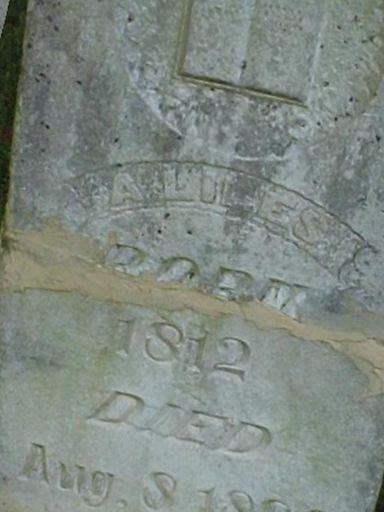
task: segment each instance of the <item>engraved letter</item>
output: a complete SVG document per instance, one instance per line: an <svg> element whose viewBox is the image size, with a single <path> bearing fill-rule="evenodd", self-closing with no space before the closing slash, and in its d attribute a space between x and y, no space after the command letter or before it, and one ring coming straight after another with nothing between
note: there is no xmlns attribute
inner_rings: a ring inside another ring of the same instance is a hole
<svg viewBox="0 0 384 512"><path fill-rule="evenodd" d="M150 358L158 362L169 362L175 359L179 350L183 337L181 331L173 325L166 323L153 323L150 328L151 331L146 340L145 347L145 351Z"/></svg>
<svg viewBox="0 0 384 512"><path fill-rule="evenodd" d="M250 356L250 348L244 341L234 338L227 337L219 341L218 351L219 353L219 362L214 366L214 370L228 373L236 376L242 380L244 380L245 371L244 366L248 364Z"/></svg>
<svg viewBox="0 0 384 512"><path fill-rule="evenodd" d="M32 444L31 448L27 456L22 472L21 476L30 479L38 480L49 484L48 475L48 470L46 454L46 450L44 446L36 444Z"/></svg>
<svg viewBox="0 0 384 512"><path fill-rule="evenodd" d="M234 434L229 441L227 445L227 448L230 452L243 453L249 452L259 448L263 448L271 443L272 438L271 434L267 428L260 426L242 422L239 427L236 428Z"/></svg>
<svg viewBox="0 0 384 512"><path fill-rule="evenodd" d="M214 286L213 293L226 298L229 300L249 300L252 296L252 291L253 279L251 275L245 272L225 268L221 267Z"/></svg>
<svg viewBox="0 0 384 512"><path fill-rule="evenodd" d="M159 282L173 282L190 283L196 280L196 278L199 274L199 270L197 264L191 260L187 258L170 258L165 261L162 265L159 271L158 278L157 278Z"/></svg>
<svg viewBox="0 0 384 512"><path fill-rule="evenodd" d="M327 238L326 234L328 226L328 220L326 216L321 214L320 213L310 209L306 209L301 214L298 221L294 225L292 229L293 235L298 239L309 245L317 244L319 242Z"/></svg>
<svg viewBox="0 0 384 512"><path fill-rule="evenodd" d="M176 480L171 476L165 473L157 472L150 475L148 484L144 486L143 495L143 499L146 506L151 509L158 510L166 505L170 506L172 504L177 484Z"/></svg>
<svg viewBox="0 0 384 512"><path fill-rule="evenodd" d="M118 424L121 423L129 423L130 417L140 412L144 405L143 400L137 396L119 392L113 392L111 396L102 404L99 406L89 419L94 419L99 421Z"/></svg>
<svg viewBox="0 0 384 512"><path fill-rule="evenodd" d="M58 484L60 489L65 490L73 490L75 485L75 482L78 478L78 474L81 468L80 467L76 467L77 475L75 475L69 471L65 464L64 464L60 462L59 476L59 480Z"/></svg>
<svg viewBox="0 0 384 512"><path fill-rule="evenodd" d="M272 500L268 500L262 504L261 511L262 512L290 512L290 508L285 504L279 501Z"/></svg>
<svg viewBox="0 0 384 512"><path fill-rule="evenodd" d="M205 445L208 448L213 450L218 449L221 445L224 432L224 424L226 418L196 411L194 411L192 416L186 425L177 433L176 438Z"/></svg>
<svg viewBox="0 0 384 512"><path fill-rule="evenodd" d="M201 199L202 203L213 204L215 203L219 205L222 201L222 198L224 198L228 187L227 177L220 172L215 172L210 169L207 169L202 176L201 195Z"/></svg>
<svg viewBox="0 0 384 512"><path fill-rule="evenodd" d="M215 488L214 488L204 491L197 491L201 494L204 494L204 502L205 500L203 507L199 509L199 512L214 512L214 500Z"/></svg>
<svg viewBox="0 0 384 512"><path fill-rule="evenodd" d="M128 357L130 348L136 325L136 319L126 320L119 320L119 323L115 330L118 346L117 353L124 357Z"/></svg>
<svg viewBox="0 0 384 512"><path fill-rule="evenodd" d="M251 497L247 493L236 491L230 492L230 499L233 506L236 512L254 512L255 508L254 503Z"/></svg>
<svg viewBox="0 0 384 512"><path fill-rule="evenodd" d="M108 474L98 471L88 474L86 468L78 465L71 471L62 463L60 463L59 476L58 484L60 489L72 491L80 496L86 504L92 507L96 507L102 505L108 497L110 492L114 476L112 474Z"/></svg>
<svg viewBox="0 0 384 512"><path fill-rule="evenodd" d="M289 205L282 201L281 193L277 190L267 190L263 198L263 201L260 209L258 213L259 217L265 221L267 226L267 229L276 234L283 237L289 237L289 227L293 218L296 214L296 210L295 206Z"/></svg>
<svg viewBox="0 0 384 512"><path fill-rule="evenodd" d="M135 183L132 177L129 174L125 173L123 174L119 174L115 177L113 186L112 199L112 206L121 206L128 205L135 202L141 201L143 198L142 194L138 187Z"/></svg>
<svg viewBox="0 0 384 512"><path fill-rule="evenodd" d="M112 485L114 477L114 475L108 473L104 473L99 471L94 471L90 477L89 483L84 479L82 483L79 487L79 492L81 496L85 503L92 507L96 507L100 506L108 499Z"/></svg>
<svg viewBox="0 0 384 512"><path fill-rule="evenodd" d="M191 419L194 413L185 411L181 408L175 405L170 404L166 404L158 410L155 414L145 426L149 430L165 437L176 435L180 429L180 425L185 426Z"/></svg>
<svg viewBox="0 0 384 512"><path fill-rule="evenodd" d="M122 244L116 244L111 248L106 257L106 266L113 267L120 271L128 274L137 275L140 273L141 267L147 258L147 254L138 248Z"/></svg>

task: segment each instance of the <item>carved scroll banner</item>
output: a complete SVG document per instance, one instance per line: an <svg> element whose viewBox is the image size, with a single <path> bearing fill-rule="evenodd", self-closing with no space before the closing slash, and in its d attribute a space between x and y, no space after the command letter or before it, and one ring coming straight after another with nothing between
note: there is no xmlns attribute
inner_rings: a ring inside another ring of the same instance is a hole
<svg viewBox="0 0 384 512"><path fill-rule="evenodd" d="M381 1L249 0L71 0L61 1L30 0L11 171L11 186L3 232L1 263L0 510L7 512L154 512L374 512L384 469L384 294L383 247L384 219L383 136L384 7Z"/></svg>

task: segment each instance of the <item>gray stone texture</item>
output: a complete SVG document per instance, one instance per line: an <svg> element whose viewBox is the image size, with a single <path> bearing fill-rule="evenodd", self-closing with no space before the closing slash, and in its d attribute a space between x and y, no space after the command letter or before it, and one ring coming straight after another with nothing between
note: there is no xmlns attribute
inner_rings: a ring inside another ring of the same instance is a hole
<svg viewBox="0 0 384 512"><path fill-rule="evenodd" d="M108 252L111 232L119 245L145 252L145 264L134 266L134 273L156 272L165 260L180 255L197 263L200 277L190 284L205 289L221 267L247 272L252 289L239 292L261 300L275 281L303 292L295 303L295 290L290 295L294 315L317 316L320 311L353 315L362 311L383 311L382 235L382 129L383 11L381 1L328 2L321 10L317 2L297 2L297 12L285 2L249 1L239 10L235 1L191 2L177 1L124 3L116 0L109 2L33 2L29 18L27 64L22 90L9 224L12 229L38 229L52 218L58 219L66 229L92 237L105 249L107 264L119 266L120 251Z"/></svg>
<svg viewBox="0 0 384 512"><path fill-rule="evenodd" d="M11 188L3 242L2 340L0 466L0 500L9 512L82 512L98 506L102 511L273 512L373 512L384 467L384 337L383 206L384 8L381 1L251 0L30 0L11 174Z"/></svg>
<svg viewBox="0 0 384 512"><path fill-rule="evenodd" d="M2 309L5 319L3 337L8 357L2 375L2 473L8 477L0 498L8 511L86 511L90 502L99 503L102 510L114 512L127 502L126 510L157 510L194 512L199 510L334 511L366 510L381 466L372 452L380 434L375 401L360 400L365 391L364 377L347 357L340 357L326 344L300 341L281 331L263 331L237 317L218 318L186 311L173 312L103 303L76 295L32 291L3 298ZM93 486L91 477L95 470L112 477L111 489ZM151 481L152 475L164 474L165 497ZM78 466L86 468L83 487L79 490L76 485ZM236 494L243 508L230 505ZM273 500L280 502L277 506L267 505Z"/></svg>

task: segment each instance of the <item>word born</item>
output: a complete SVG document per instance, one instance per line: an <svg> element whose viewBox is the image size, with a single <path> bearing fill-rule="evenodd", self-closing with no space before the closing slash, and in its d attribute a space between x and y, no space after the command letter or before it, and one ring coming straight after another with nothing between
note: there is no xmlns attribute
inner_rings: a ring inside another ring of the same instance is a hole
<svg viewBox="0 0 384 512"><path fill-rule="evenodd" d="M180 282L196 288L202 288L209 293L232 300L241 300L250 301L255 298L256 281L252 275L243 271L220 266L217 272L209 278L203 276L198 264L190 258L179 256L172 257L156 262L149 253L137 247L123 243L119 243L110 248L105 259L106 265L128 274L141 275L148 271L154 274L158 282Z"/></svg>
<svg viewBox="0 0 384 512"><path fill-rule="evenodd" d="M57 488L62 491L69 491L78 495L89 507L99 507L109 498L114 477L113 474L96 471L89 472L84 466L78 465L71 469L61 462L49 461L46 454L46 450L45 446L37 444L32 444L25 461L20 477L22 479L33 480L41 482Z"/></svg>
<svg viewBox="0 0 384 512"><path fill-rule="evenodd" d="M266 447L271 443L272 437L270 431L262 426L235 420L231 418L194 410L187 410L177 405L167 403L160 407L153 406L145 403L143 399L136 395L115 391L99 406L89 419L118 426L125 425L130 425L139 430L148 431L163 437L172 437L181 440L199 444L210 450L223 450L230 453L242 454Z"/></svg>
<svg viewBox="0 0 384 512"><path fill-rule="evenodd" d="M224 496L220 496L214 487L207 490L198 490L197 492L201 500L201 505L198 512L262 512L291 512L291 508L285 503L279 500L273 499L263 501L260 508L256 507L255 501L248 493L237 490L230 491ZM154 510L166 509L176 501L179 483L175 477L169 474L162 472L153 472L147 478L144 484L142 496L143 501L147 508ZM317 509L310 512L322 512Z"/></svg>
<svg viewBox="0 0 384 512"><path fill-rule="evenodd" d="M158 282L164 283L175 282L183 283L193 288L201 289L214 295L230 300L251 301L256 298L262 302L278 309L291 316L296 316L296 306L306 298L307 288L301 285L291 284L271 278L263 278L262 283L249 273L244 271L220 266L213 276L208 277L204 276L198 264L190 258L179 256L172 257L153 263L155 259L147 252L137 247L122 243L118 243L109 249L105 259L106 265L128 274L141 275L149 271L154 274Z"/></svg>

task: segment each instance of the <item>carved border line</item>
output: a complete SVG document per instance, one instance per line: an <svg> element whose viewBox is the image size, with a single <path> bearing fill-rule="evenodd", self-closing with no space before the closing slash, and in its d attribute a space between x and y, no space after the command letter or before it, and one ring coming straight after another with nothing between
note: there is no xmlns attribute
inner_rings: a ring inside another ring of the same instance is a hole
<svg viewBox="0 0 384 512"><path fill-rule="evenodd" d="M356 236L363 243L368 247L372 247L366 239L347 222L342 219L337 215L316 201L308 197L301 192L276 181L270 179L260 174L255 174L237 167L233 167L216 163L212 164L202 160L191 160L187 159L183 160L172 159L168 160L159 159L147 160L132 160L104 167L98 167L93 171L84 172L75 177L69 179L68 182L76 181L89 175L100 174L103 170L109 173L111 169L121 173L129 172L124 168L146 165L192 165L206 167L214 169L219 169L224 173L241 175L253 180L258 181L281 190L289 194L295 195L304 201L321 210L326 214L333 217L334 221L340 224ZM129 209L120 211L129 211Z"/></svg>
<svg viewBox="0 0 384 512"><path fill-rule="evenodd" d="M192 84L210 88L215 88L227 91L233 93L251 97L255 97L267 99L301 107L302 108L309 108L304 102L295 98L281 94L276 94L260 88L254 88L247 86L239 86L227 81L216 80L206 76L199 76L188 73L184 68L185 60L187 55L193 7L195 0L184 0L184 4L177 45L178 49L176 59L175 74L175 78Z"/></svg>

